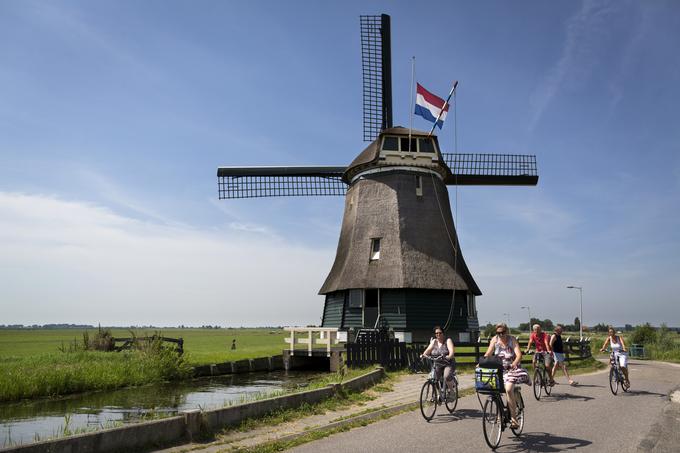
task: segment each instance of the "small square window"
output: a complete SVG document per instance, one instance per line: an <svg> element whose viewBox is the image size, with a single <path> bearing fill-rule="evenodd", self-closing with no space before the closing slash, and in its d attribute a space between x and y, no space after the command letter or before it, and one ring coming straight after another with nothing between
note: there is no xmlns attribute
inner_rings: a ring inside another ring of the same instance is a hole
<svg viewBox="0 0 680 453"><path fill-rule="evenodd" d="M349 289L349 308L363 308L363 290L359 289Z"/></svg>
<svg viewBox="0 0 680 453"><path fill-rule="evenodd" d="M398 141L397 137L391 137L389 136L384 138L383 143L383 150L394 151L398 151Z"/></svg>
<svg viewBox="0 0 680 453"><path fill-rule="evenodd" d="M376 260L380 259L380 238L375 238L371 240L371 251L370 260Z"/></svg>
<svg viewBox="0 0 680 453"><path fill-rule="evenodd" d="M435 153L433 141L431 138L422 138L424 139L419 139L419 151L421 152L430 153Z"/></svg>
<svg viewBox="0 0 680 453"><path fill-rule="evenodd" d="M409 141L408 137L402 137L400 140L401 149L399 150L402 152L417 152L417 142L416 138L411 138L410 143L410 148L409 145Z"/></svg>

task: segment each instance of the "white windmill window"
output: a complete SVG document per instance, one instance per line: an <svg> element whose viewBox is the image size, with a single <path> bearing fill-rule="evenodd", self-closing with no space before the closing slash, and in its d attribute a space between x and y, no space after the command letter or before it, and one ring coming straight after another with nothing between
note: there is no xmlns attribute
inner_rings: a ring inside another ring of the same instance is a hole
<svg viewBox="0 0 680 453"><path fill-rule="evenodd" d="M371 249L370 260L376 260L380 259L380 238L373 238L375 239L371 239Z"/></svg>

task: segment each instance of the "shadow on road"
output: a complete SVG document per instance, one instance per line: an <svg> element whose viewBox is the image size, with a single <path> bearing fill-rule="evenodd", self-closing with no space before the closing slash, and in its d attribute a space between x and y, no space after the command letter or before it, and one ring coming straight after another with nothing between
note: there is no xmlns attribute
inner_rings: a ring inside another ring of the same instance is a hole
<svg viewBox="0 0 680 453"><path fill-rule="evenodd" d="M531 433L524 433L518 438L514 437L506 438L506 443L501 440L501 444L495 452L508 453L528 451L535 452L556 452L566 450L570 450L585 447L593 443L587 440L558 436L543 432L533 432Z"/></svg>
<svg viewBox="0 0 680 453"><path fill-rule="evenodd" d="M575 400L588 401L596 398L588 396L583 395L573 394L565 394L567 393L561 394L553 393L548 397L544 397L547 402L554 401L571 400Z"/></svg>
<svg viewBox="0 0 680 453"><path fill-rule="evenodd" d="M664 394L655 392L651 392L644 390L630 390L627 392L621 392L622 395L640 396L643 395L657 396L658 397L667 398L669 394Z"/></svg>
<svg viewBox="0 0 680 453"><path fill-rule="evenodd" d="M480 410L472 409L458 409L452 414L442 414L437 416L429 422L432 424L441 423L448 423L464 419L479 419L482 417L482 413Z"/></svg>
<svg viewBox="0 0 680 453"><path fill-rule="evenodd" d="M572 387L575 388L605 388L605 385L586 384L582 384L580 383Z"/></svg>

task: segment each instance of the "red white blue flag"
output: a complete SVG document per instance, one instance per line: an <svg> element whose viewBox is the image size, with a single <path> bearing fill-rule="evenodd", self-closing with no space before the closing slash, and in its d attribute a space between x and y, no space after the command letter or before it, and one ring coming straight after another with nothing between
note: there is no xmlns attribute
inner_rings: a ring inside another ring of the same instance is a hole
<svg viewBox="0 0 680 453"><path fill-rule="evenodd" d="M441 130L449 108L449 104L442 99L426 90L426 89L419 84L417 84L417 89L415 107L415 114L421 116L428 121L435 123Z"/></svg>

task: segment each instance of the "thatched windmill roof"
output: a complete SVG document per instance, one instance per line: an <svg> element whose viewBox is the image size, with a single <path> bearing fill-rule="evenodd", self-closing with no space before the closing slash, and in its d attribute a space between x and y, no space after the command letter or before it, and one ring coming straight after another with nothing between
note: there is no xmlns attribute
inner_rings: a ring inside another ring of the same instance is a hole
<svg viewBox="0 0 680 453"><path fill-rule="evenodd" d="M365 175L351 186L346 195L345 210L336 259L329 275L320 290L320 295L340 290L359 288L405 288L469 290L476 295L482 294L472 277L460 252L455 254L458 242L452 218L446 185L435 175L421 176L422 196L415 195L416 176L410 171L394 171L387 173ZM380 260L370 260L371 243L374 238L381 238ZM354 162L369 162L371 145Z"/></svg>

